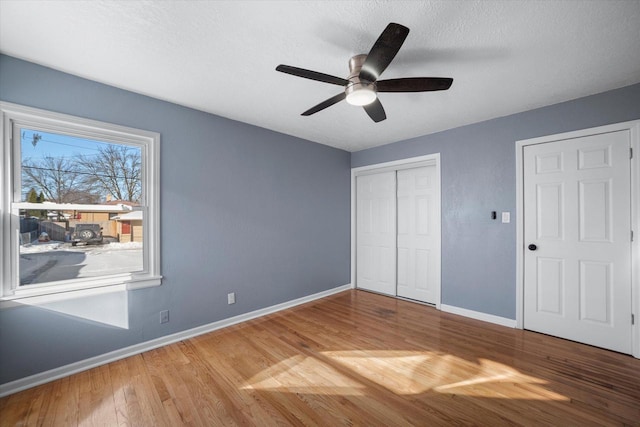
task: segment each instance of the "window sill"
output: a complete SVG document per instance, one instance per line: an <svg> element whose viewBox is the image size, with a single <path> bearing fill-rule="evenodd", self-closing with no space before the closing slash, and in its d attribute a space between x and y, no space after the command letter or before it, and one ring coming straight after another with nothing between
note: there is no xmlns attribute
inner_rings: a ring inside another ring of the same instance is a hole
<svg viewBox="0 0 640 427"><path fill-rule="evenodd" d="M15 291L13 295L9 295L0 297L0 309L13 307L24 304L29 305L36 305L65 300L70 299L75 299L90 296L119 291L127 291L159 286L161 286L162 276L143 276L135 277L131 275L117 275L119 276L102 277L86 281L50 286L44 286L28 289L20 289Z"/></svg>

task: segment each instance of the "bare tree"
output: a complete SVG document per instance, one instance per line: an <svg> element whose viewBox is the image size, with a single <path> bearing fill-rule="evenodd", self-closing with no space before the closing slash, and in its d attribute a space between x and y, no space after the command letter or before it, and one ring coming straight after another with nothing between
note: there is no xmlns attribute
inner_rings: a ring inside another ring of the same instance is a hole
<svg viewBox="0 0 640 427"><path fill-rule="evenodd" d="M76 158L83 171L83 182L87 188L110 194L117 199L135 202L140 200L142 191L141 180L141 154L140 149L122 145L109 144L99 150L98 155L87 156L81 155Z"/></svg>
<svg viewBox="0 0 640 427"><path fill-rule="evenodd" d="M81 179L82 175L78 168L72 160L64 157L57 157L47 156L38 161L34 161L29 159L24 160L22 166L22 188L37 188L41 190L46 199L58 203L80 203L84 202L78 194L78 190L81 185Z"/></svg>

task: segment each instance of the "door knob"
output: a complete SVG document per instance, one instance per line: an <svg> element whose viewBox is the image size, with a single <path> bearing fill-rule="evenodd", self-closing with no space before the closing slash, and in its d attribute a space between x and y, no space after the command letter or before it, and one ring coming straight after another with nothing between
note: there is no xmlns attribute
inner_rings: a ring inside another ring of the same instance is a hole
<svg viewBox="0 0 640 427"><path fill-rule="evenodd" d="M528 249L532 251L533 251L537 250L537 246L534 244L530 244L529 246L528 244Z"/></svg>

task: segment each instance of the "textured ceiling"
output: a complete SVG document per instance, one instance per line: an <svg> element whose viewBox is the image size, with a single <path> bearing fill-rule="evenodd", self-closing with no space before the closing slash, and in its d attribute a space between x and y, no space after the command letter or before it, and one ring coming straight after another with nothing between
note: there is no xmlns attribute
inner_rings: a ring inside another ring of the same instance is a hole
<svg viewBox="0 0 640 427"><path fill-rule="evenodd" d="M535 108L640 82L640 1L335 1L9 1L0 1L0 51L6 54L125 89L346 150L355 151ZM412 29L405 43L382 79L419 76L454 77L453 87L447 92L380 94L388 119L376 125L362 109L343 102L307 118L299 113L340 92L340 87L275 72L277 64L292 65L347 78L349 57L367 52L389 21L400 23Z"/></svg>

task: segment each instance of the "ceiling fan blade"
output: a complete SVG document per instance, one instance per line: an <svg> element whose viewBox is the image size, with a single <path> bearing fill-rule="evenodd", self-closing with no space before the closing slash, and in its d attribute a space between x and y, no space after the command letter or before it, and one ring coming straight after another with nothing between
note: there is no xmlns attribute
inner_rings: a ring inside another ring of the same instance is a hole
<svg viewBox="0 0 640 427"><path fill-rule="evenodd" d="M390 23L381 34L368 54L360 72L359 77L372 82L376 80L388 66L396 55L404 42L409 32L408 28L399 24L394 23Z"/></svg>
<svg viewBox="0 0 640 427"><path fill-rule="evenodd" d="M301 114L303 116L308 116L314 114L335 104L345 99L346 95L343 91L337 95L322 102L306 111Z"/></svg>
<svg viewBox="0 0 640 427"><path fill-rule="evenodd" d="M427 77L417 77L413 78L405 78L382 80L376 81L377 92L413 92L434 91L445 90L449 89L453 81L453 78Z"/></svg>
<svg viewBox="0 0 640 427"><path fill-rule="evenodd" d="M345 86L349 84L348 80L330 75L318 72L281 64L276 67L277 71L289 74L300 77L318 81L342 86Z"/></svg>
<svg viewBox="0 0 640 427"><path fill-rule="evenodd" d="M372 120L377 123L386 119L386 114L380 100L376 98L376 100L369 104L363 106L363 107Z"/></svg>

